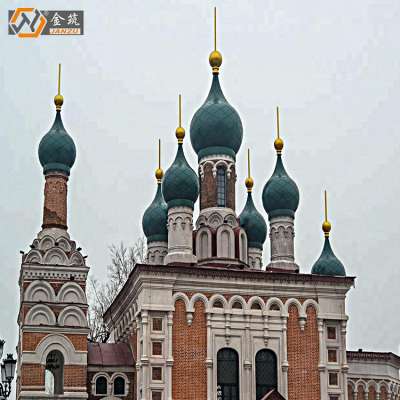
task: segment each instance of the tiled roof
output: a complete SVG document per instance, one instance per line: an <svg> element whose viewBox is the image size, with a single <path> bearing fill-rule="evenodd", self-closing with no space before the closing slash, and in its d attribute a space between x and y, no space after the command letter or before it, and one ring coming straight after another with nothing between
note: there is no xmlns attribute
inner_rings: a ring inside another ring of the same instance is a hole
<svg viewBox="0 0 400 400"><path fill-rule="evenodd" d="M88 365L105 366L134 366L135 362L130 346L126 343L92 343L88 342Z"/></svg>
<svg viewBox="0 0 400 400"><path fill-rule="evenodd" d="M348 361L369 361L392 362L400 367L400 357L392 352L376 352L364 351L360 350L358 351L347 351L347 357Z"/></svg>

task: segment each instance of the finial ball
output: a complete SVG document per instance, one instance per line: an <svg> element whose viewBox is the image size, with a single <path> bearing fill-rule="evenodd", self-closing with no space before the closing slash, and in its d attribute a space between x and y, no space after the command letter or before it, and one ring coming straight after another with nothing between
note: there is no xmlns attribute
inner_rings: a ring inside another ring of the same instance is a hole
<svg viewBox="0 0 400 400"><path fill-rule="evenodd" d="M278 138L276 138L274 142L274 146L277 152L281 152L284 146L284 142L283 141L279 136Z"/></svg>
<svg viewBox="0 0 400 400"><path fill-rule="evenodd" d="M250 191L252 189L254 185L254 181L252 177L247 177L245 181L246 188Z"/></svg>
<svg viewBox="0 0 400 400"><path fill-rule="evenodd" d="M212 51L209 57L209 61L210 65L214 70L214 68L218 68L221 66L222 62L222 57L221 53L217 50L213 50L215 51Z"/></svg>
<svg viewBox="0 0 400 400"><path fill-rule="evenodd" d="M329 234L331 230L331 223L328 221L324 221L322 225L322 229L325 234L325 236L329 236Z"/></svg>
<svg viewBox="0 0 400 400"><path fill-rule="evenodd" d="M158 181L162 181L161 180L163 177L164 173L162 169L161 168L157 168L155 172L155 176Z"/></svg>
<svg viewBox="0 0 400 400"><path fill-rule="evenodd" d="M178 127L176 130L176 136L178 140L178 141L182 142L185 136L185 129L182 127Z"/></svg>
<svg viewBox="0 0 400 400"><path fill-rule="evenodd" d="M62 104L63 106L64 99L62 95L61 94L57 94L54 98L54 104L56 105L57 109L61 109Z"/></svg>

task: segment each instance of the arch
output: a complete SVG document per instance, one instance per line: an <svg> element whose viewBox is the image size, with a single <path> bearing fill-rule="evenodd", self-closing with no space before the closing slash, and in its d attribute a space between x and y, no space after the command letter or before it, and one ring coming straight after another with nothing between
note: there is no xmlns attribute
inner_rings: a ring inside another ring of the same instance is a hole
<svg viewBox="0 0 400 400"><path fill-rule="evenodd" d="M42 257L41 252L35 249L33 249L29 251L29 252L26 256L25 260L23 261L26 263L41 263L42 261Z"/></svg>
<svg viewBox="0 0 400 400"><path fill-rule="evenodd" d="M177 300L181 300L183 301L185 305L186 311L188 311L190 306L189 305L189 300L186 294L181 292L178 292L173 295L173 301L174 307Z"/></svg>
<svg viewBox="0 0 400 400"><path fill-rule="evenodd" d="M74 251L70 257L69 265L78 265L80 266L85 264L84 260L80 252L76 251L75 252Z"/></svg>
<svg viewBox="0 0 400 400"><path fill-rule="evenodd" d="M37 346L35 350L36 357L40 357L39 361L41 365L45 365L47 356L52 350L59 350L63 354L64 360L65 365L74 364L82 364L86 363L86 352L77 352L74 347L71 341L65 336L61 334L49 334L42 339Z"/></svg>
<svg viewBox="0 0 400 400"><path fill-rule="evenodd" d="M209 258L213 257L212 256L212 235L210 229L207 227L202 227L197 231L196 238L196 254L199 260Z"/></svg>
<svg viewBox="0 0 400 400"><path fill-rule="evenodd" d="M237 302L241 303L242 307L243 310L247 310L247 304L243 297L242 297L239 295L234 295L229 299L228 306L231 310L232 309L234 304Z"/></svg>
<svg viewBox="0 0 400 400"><path fill-rule="evenodd" d="M239 259L244 262L247 263L248 263L248 246L247 235L243 228L240 229L239 238Z"/></svg>
<svg viewBox="0 0 400 400"><path fill-rule="evenodd" d="M107 377L103 375L100 375L95 379L94 388L93 394L98 395L107 395L108 393L108 387L109 385Z"/></svg>
<svg viewBox="0 0 400 400"><path fill-rule="evenodd" d="M233 230L231 226L227 224L223 224L218 228L216 233L217 243L217 257L225 258L229 258L231 259L235 258L235 245L234 247L235 241L234 234Z"/></svg>
<svg viewBox="0 0 400 400"><path fill-rule="evenodd" d="M25 301L36 302L54 302L56 296L53 287L46 281L40 280L36 280L31 282L26 289L24 297Z"/></svg>
<svg viewBox="0 0 400 400"><path fill-rule="evenodd" d="M203 302L206 310L210 307L208 307L209 302L207 298L204 294L200 293L196 293L191 297L189 305L189 310L193 312L194 312L194 307L196 302L199 300Z"/></svg>
<svg viewBox="0 0 400 400"><path fill-rule="evenodd" d="M267 312L270 311L273 306L276 305L279 309L282 315L283 314L288 313L286 312L286 308L282 301L278 298L274 297L267 299L266 308Z"/></svg>
<svg viewBox="0 0 400 400"><path fill-rule="evenodd" d="M129 380L127 376L123 373L121 372L116 372L111 376L112 390L112 394L115 396L125 396L128 394L129 390Z"/></svg>
<svg viewBox="0 0 400 400"><path fill-rule="evenodd" d="M313 299L308 299L306 300L305 300L302 306L304 315L305 314L307 314L307 311L308 307L312 307L315 309L317 317L319 314L320 308L318 303Z"/></svg>
<svg viewBox="0 0 400 400"><path fill-rule="evenodd" d="M285 303L285 311L288 315L289 311L289 307L292 305L296 306L298 310L299 316L299 318L306 318L306 314L304 313L303 308L301 304L298 299L293 298L289 298Z"/></svg>
<svg viewBox="0 0 400 400"><path fill-rule="evenodd" d="M64 237L59 237L56 242L57 246L64 250L66 252L70 252L72 250L71 247L70 242Z"/></svg>
<svg viewBox="0 0 400 400"><path fill-rule="evenodd" d="M367 382L367 386L369 390L372 386L375 390L376 391L378 391L378 386L377 382L373 380L370 380Z"/></svg>
<svg viewBox="0 0 400 400"><path fill-rule="evenodd" d="M87 327L87 322L86 317L82 310L79 308L75 306L68 306L61 311L58 318L58 322L60 326L86 327Z"/></svg>
<svg viewBox="0 0 400 400"><path fill-rule="evenodd" d="M39 304L32 307L28 312L25 318L25 324L30 325L56 325L56 318L54 312L48 306L43 304Z"/></svg>
<svg viewBox="0 0 400 400"><path fill-rule="evenodd" d="M43 251L46 251L55 246L55 242L54 238L48 235L46 235L42 237L39 243L39 249Z"/></svg>
<svg viewBox="0 0 400 400"><path fill-rule="evenodd" d="M214 304L218 301L222 303L224 311L225 310L228 308L228 303L225 297L219 294L214 294L209 300L209 304L210 308L214 308Z"/></svg>
<svg viewBox="0 0 400 400"><path fill-rule="evenodd" d="M273 389L277 389L278 382L277 381L277 356L272 350L268 349L262 349L257 352L255 357L256 373L256 400L261 400L267 393Z"/></svg>
<svg viewBox="0 0 400 400"><path fill-rule="evenodd" d="M222 393L224 400L235 400L239 399L239 356L236 350L226 347L219 350L217 354L217 384L218 388Z"/></svg>
<svg viewBox="0 0 400 400"><path fill-rule="evenodd" d="M248 302L248 309L253 309L254 311L253 307L256 303L257 304L260 306L260 310L264 310L265 308L265 303L261 297L257 296L254 296L250 298Z"/></svg>
<svg viewBox="0 0 400 400"><path fill-rule="evenodd" d="M46 358L45 371L45 385L46 393L53 395L62 395L64 392L64 357L62 353L58 350L53 350L48 353Z"/></svg>
<svg viewBox="0 0 400 400"><path fill-rule="evenodd" d="M44 264L63 265L67 264L68 262L67 257L65 253L62 249L58 248L50 248L46 253L44 257L43 262Z"/></svg>
<svg viewBox="0 0 400 400"><path fill-rule="evenodd" d="M58 301L62 303L79 303L86 304L87 302L85 293L80 285L75 282L67 282L62 285L59 291L58 296Z"/></svg>

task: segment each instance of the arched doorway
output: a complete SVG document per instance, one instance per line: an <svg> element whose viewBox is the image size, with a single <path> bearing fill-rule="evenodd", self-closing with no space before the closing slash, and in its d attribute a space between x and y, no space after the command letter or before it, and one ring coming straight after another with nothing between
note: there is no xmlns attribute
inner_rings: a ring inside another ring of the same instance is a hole
<svg viewBox="0 0 400 400"><path fill-rule="evenodd" d="M277 389L277 359L275 353L270 350L264 349L257 352L255 360L256 368L256 400L262 399L269 391L273 389Z"/></svg>
<svg viewBox="0 0 400 400"><path fill-rule="evenodd" d="M230 348L224 348L219 350L217 354L217 400L239 400L239 360L238 353L234 350Z"/></svg>
<svg viewBox="0 0 400 400"><path fill-rule="evenodd" d="M64 384L64 358L62 354L59 350L52 350L47 356L46 360L45 379L45 389L47 394L53 395L58 395L63 394Z"/></svg>

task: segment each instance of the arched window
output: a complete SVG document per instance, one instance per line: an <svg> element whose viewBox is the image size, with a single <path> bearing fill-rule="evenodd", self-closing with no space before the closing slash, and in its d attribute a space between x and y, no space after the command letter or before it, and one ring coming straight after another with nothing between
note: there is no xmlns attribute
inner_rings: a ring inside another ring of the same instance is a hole
<svg viewBox="0 0 400 400"><path fill-rule="evenodd" d="M101 376L96 379L96 384L95 391L96 395L107 395L107 381L106 377L102 376Z"/></svg>
<svg viewBox="0 0 400 400"><path fill-rule="evenodd" d="M218 167L217 170L217 206L220 207L226 207L226 170L222 167Z"/></svg>
<svg viewBox="0 0 400 400"><path fill-rule="evenodd" d="M239 400L239 364L238 353L234 350L230 348L224 348L219 350L217 354L217 389L219 397L223 400Z"/></svg>
<svg viewBox="0 0 400 400"><path fill-rule="evenodd" d="M125 379L122 377L116 377L114 381L114 395L125 395Z"/></svg>
<svg viewBox="0 0 400 400"><path fill-rule="evenodd" d="M259 351L256 355L256 400L260 400L272 389L277 389L277 361L275 353L270 350L264 349Z"/></svg>
<svg viewBox="0 0 400 400"><path fill-rule="evenodd" d="M64 376L64 358L61 352L57 350L53 350L48 354L46 359L45 378L45 390L47 394L54 395L58 395L63 394L64 384L63 380Z"/></svg>

